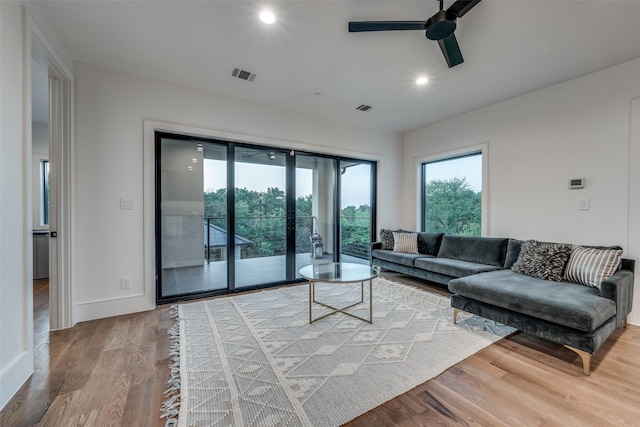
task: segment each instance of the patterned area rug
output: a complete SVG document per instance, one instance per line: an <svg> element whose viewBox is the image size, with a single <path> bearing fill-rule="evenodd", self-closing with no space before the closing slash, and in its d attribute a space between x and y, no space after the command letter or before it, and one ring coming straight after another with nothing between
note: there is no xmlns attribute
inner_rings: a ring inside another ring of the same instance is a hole
<svg viewBox="0 0 640 427"><path fill-rule="evenodd" d="M339 426L428 380L514 330L487 320L462 313L456 326L452 322L452 310L448 298L378 277L373 283L373 325L338 312L309 325L308 284L178 305L174 373L173 388L179 391L165 405L168 426ZM316 284L316 299L336 306L346 306L361 299L361 285L330 285ZM328 309L314 304L314 318L322 315ZM353 307L354 313L368 317L367 307ZM368 286L366 286L364 302L368 304Z"/></svg>

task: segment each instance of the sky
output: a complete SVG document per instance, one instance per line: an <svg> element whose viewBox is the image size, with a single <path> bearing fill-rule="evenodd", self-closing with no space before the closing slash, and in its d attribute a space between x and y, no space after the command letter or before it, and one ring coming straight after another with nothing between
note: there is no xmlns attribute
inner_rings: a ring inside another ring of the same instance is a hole
<svg viewBox="0 0 640 427"><path fill-rule="evenodd" d="M260 165L245 163L236 163L235 179L237 188L245 188L263 192L272 187L285 189L285 171L283 167L271 165ZM358 165L348 168L342 176L342 192L343 206L350 206L370 205L370 165ZM226 186L226 162L208 159L204 163L204 191L215 191ZM310 195L312 191L312 170L297 168L296 173L296 197Z"/></svg>
<svg viewBox="0 0 640 427"><path fill-rule="evenodd" d="M482 155L465 157L429 163L428 162L426 170L426 179L427 183L434 180L448 180L456 177L461 178L465 177L473 190L479 193L482 189Z"/></svg>
<svg viewBox="0 0 640 427"><path fill-rule="evenodd" d="M428 163L426 171L426 178L427 182L434 180L446 180L457 177L465 177L474 191L480 192L482 188L482 156L478 155ZM236 163L236 186L263 192L271 187L284 188L285 176L285 171L282 166ZM370 170L368 165L359 165L348 168L342 178L343 182L342 191L343 206L358 206L370 203L370 187L364 183L370 183ZM208 159L204 163L204 191L216 190L226 185L226 162ZM296 173L296 197L310 195L312 191L312 170L297 168Z"/></svg>

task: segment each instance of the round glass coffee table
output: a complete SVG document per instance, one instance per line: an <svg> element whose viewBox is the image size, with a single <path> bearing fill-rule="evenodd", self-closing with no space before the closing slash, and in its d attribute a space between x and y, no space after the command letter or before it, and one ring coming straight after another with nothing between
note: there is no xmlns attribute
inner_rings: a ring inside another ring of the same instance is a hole
<svg viewBox="0 0 640 427"><path fill-rule="evenodd" d="M299 272L302 277L308 280L309 284L309 315L310 323L336 313L340 312L350 316L367 322L372 323L372 280L379 275L379 269L367 265L351 263L338 262L336 263L330 263L304 266ZM317 301L315 297L315 284L319 282L338 285L360 282L361 287L360 300L345 307L339 308L323 302ZM369 286L369 319L344 311L347 309L363 303L365 298L364 292L365 284L368 280ZM312 315L313 303L321 305L333 311L314 319Z"/></svg>

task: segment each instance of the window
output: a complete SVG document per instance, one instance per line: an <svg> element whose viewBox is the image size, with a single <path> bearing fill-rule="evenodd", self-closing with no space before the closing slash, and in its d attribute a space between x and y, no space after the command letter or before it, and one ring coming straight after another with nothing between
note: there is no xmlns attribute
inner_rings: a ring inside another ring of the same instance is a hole
<svg viewBox="0 0 640 427"><path fill-rule="evenodd" d="M49 193L50 189L49 184L49 160L41 160L40 169L40 175L41 179L40 190L41 198L40 196L41 208L41 225L49 225L49 213L50 209L49 200Z"/></svg>
<svg viewBox="0 0 640 427"><path fill-rule="evenodd" d="M461 155L422 163L422 230L428 232L439 232L453 235L476 236L481 236L482 200L482 152L476 151Z"/></svg>

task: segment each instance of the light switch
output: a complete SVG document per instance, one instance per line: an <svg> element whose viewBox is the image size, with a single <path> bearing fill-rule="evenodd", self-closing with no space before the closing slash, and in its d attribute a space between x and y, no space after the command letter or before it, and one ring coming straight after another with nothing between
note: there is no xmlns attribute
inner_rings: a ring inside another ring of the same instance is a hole
<svg viewBox="0 0 640 427"><path fill-rule="evenodd" d="M579 199L579 204L578 209L582 211L586 211L590 209L590 199L586 198L584 199Z"/></svg>
<svg viewBox="0 0 640 427"><path fill-rule="evenodd" d="M127 199L121 198L120 203L120 209L123 210L135 210L135 199Z"/></svg>

